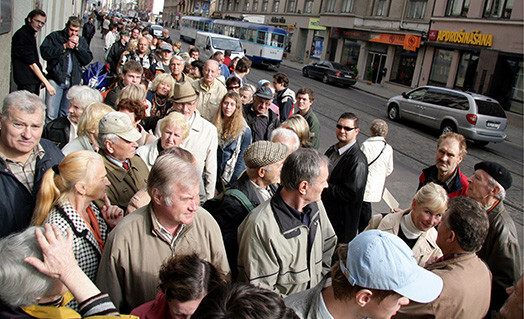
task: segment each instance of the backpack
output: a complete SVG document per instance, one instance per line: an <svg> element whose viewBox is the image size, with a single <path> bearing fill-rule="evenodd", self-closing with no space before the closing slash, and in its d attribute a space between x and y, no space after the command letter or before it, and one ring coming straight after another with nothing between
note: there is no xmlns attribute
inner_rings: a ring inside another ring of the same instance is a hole
<svg viewBox="0 0 524 319"><path fill-rule="evenodd" d="M102 91L108 86L110 82L108 69L107 69L105 64L98 62L94 62L89 65L86 70L83 74L82 78L83 80L83 84L97 90Z"/></svg>
<svg viewBox="0 0 524 319"><path fill-rule="evenodd" d="M213 198L206 201L202 207L214 216L214 214L222 203L224 196L228 195L233 197L237 199L247 211L249 213L255 208L251 202L243 192L237 189L233 189L229 188L219 195Z"/></svg>

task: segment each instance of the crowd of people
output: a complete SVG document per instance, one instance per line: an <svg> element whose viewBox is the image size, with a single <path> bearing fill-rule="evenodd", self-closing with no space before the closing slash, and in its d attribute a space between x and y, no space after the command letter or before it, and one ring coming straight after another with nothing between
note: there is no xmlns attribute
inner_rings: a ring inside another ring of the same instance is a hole
<svg viewBox="0 0 524 319"><path fill-rule="evenodd" d="M39 49L48 66L47 79L41 70L34 35L45 23L45 12L34 9L12 39L31 48L20 56L13 54L13 67L34 75L34 83L22 83L4 99L0 119L0 188L3 195L0 207L0 318L70 318L127 314L141 318L392 318L522 318L523 283L515 224L502 203L512 183L511 173L497 162L477 162L474 175L468 178L458 168L467 152L464 136L449 132L438 138L435 164L423 170L410 208L372 215L372 204L381 201L386 179L393 171L393 148L387 143L388 123L377 118L369 126L371 137L359 146L360 121L356 113L342 113L334 128L338 142L320 155L320 123L313 110L314 92L310 87L291 91L288 76L281 72L252 86L247 79L252 62L246 57L233 60L227 50L202 62L195 47L184 53L179 43L171 41L168 29L158 38L137 23L121 24L115 19L104 19L99 25L106 44L108 65L117 78L104 94L80 83L79 71L93 58L88 46L95 33L94 16L83 23L76 17L69 18L64 30L52 32ZM47 88L46 102L37 96L42 84Z"/></svg>

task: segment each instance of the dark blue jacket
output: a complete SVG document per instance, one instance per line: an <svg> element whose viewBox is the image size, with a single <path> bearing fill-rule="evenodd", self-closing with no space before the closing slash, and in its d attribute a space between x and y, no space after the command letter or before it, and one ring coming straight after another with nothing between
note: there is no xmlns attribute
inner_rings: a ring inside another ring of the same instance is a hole
<svg viewBox="0 0 524 319"><path fill-rule="evenodd" d="M74 49L64 49L64 45L69 39L66 29L50 33L44 40L40 47L40 51L43 59L47 61L47 67L48 77L59 84L65 83L67 74L68 60L68 53L71 52L73 65L71 75L71 85L80 84L82 76L82 67L90 63L93 57L86 40L82 37L79 37L79 45Z"/></svg>
<svg viewBox="0 0 524 319"><path fill-rule="evenodd" d="M43 175L51 167L60 163L64 156L54 143L44 139L40 139L40 145L45 149L45 156L41 159L37 158L35 170L34 185L31 193L10 171L3 160L0 159L0 193L2 197L0 201L0 239L12 233L21 231L29 225L35 205L38 192L40 188Z"/></svg>

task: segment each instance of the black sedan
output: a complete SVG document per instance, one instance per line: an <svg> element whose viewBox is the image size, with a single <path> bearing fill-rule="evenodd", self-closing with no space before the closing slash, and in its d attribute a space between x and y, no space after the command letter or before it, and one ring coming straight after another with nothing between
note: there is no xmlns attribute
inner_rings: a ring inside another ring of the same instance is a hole
<svg viewBox="0 0 524 319"><path fill-rule="evenodd" d="M353 86L357 82L357 78L353 72L349 70L347 66L336 62L326 61L319 61L319 62L310 64L303 67L302 72L303 76L317 78L321 79L325 83L336 83L345 86Z"/></svg>

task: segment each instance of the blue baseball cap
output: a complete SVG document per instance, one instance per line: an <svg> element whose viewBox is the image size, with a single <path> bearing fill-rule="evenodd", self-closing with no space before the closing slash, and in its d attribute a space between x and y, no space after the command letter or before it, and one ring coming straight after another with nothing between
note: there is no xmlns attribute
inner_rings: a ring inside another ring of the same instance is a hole
<svg viewBox="0 0 524 319"><path fill-rule="evenodd" d="M370 230L357 235L348 245L348 251L345 263L341 260L340 265L342 271L350 284L366 288L394 291L403 296L420 303L428 303L436 299L441 293L443 286L443 281L439 276L417 265L416 261L411 250L404 241L397 236L380 230Z"/></svg>

